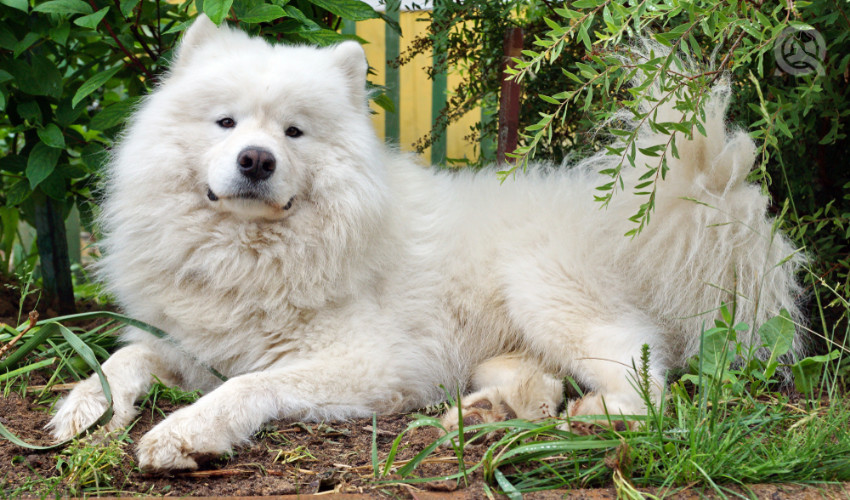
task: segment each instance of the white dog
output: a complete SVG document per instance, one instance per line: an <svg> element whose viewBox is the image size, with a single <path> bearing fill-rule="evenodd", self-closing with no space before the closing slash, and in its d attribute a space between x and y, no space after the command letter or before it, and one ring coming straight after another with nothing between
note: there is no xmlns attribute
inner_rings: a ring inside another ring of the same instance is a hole
<svg viewBox="0 0 850 500"><path fill-rule="evenodd" d="M139 440L138 465L149 470L195 468L197 456L226 453L271 419L343 419L419 408L444 399L444 389L474 391L460 402L475 421L514 417L537 419L556 411L562 399L559 378L569 374L593 392L568 406L571 415L640 414L647 411L632 385L632 367L644 343L651 347L651 370L657 399L667 370L696 353L703 324L712 324L716 309L736 291L739 320L758 325L783 307L796 315L793 248L765 216L767 197L744 180L755 159L755 146L744 131L728 134L723 123L729 87L715 87L707 107L706 134L677 140L679 159L669 157L670 172L659 185L653 222L636 238L623 237L642 199L627 192L639 181L637 169L623 169L626 188L604 211L592 198L615 159L600 154L568 169L535 168L501 184L494 173L440 172L420 167L410 158L387 149L372 131L365 87L367 63L360 45L349 41L330 48L276 46L200 17L186 33L169 74L135 114L111 162L102 220L105 236L101 275L127 314L165 329L182 348L130 327L123 336L128 343L103 365L114 395L115 414L107 428L126 426L135 414L134 402L151 386L152 377L207 393L191 406L178 410ZM68 438L89 426L106 407L97 378L84 381L71 392L49 424L56 439ZM643 129L639 145L663 144L669 138ZM222 384L196 361L209 364L230 378ZM666 104L658 121L676 121L682 116Z"/></svg>

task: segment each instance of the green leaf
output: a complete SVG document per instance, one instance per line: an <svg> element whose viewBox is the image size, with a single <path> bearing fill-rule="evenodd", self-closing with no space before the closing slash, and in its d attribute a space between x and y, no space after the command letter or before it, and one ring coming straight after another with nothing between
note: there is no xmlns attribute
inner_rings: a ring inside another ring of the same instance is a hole
<svg viewBox="0 0 850 500"><path fill-rule="evenodd" d="M123 67L119 65L111 69L103 71L93 76L83 83L74 96L72 100L71 106L76 107L79 102L83 99L106 83L111 78Z"/></svg>
<svg viewBox="0 0 850 500"><path fill-rule="evenodd" d="M55 63L43 55L30 53L30 64L23 60L25 58L8 60L4 66L15 78L18 89L27 94L55 97L61 96L62 90L62 76Z"/></svg>
<svg viewBox="0 0 850 500"><path fill-rule="evenodd" d="M50 147L40 141L32 150L28 159L26 171L26 176L29 181L31 189L35 189L38 185L52 173L55 168L62 151L62 150Z"/></svg>
<svg viewBox="0 0 850 500"><path fill-rule="evenodd" d="M812 26L806 23L799 21L790 21L790 26L796 29L804 31L812 31L816 29Z"/></svg>
<svg viewBox="0 0 850 500"><path fill-rule="evenodd" d="M28 12L28 0L0 0L0 4L1 4L20 10L24 12Z"/></svg>
<svg viewBox="0 0 850 500"><path fill-rule="evenodd" d="M345 40L356 39L356 37L349 35L345 35L326 29L320 29L322 30L310 31L306 31L298 32L298 35L306 41L321 46L326 46L338 43Z"/></svg>
<svg viewBox="0 0 850 500"><path fill-rule="evenodd" d="M395 112L395 105L391 98L384 93L380 93L374 97L373 102L380 107L388 112L393 113Z"/></svg>
<svg viewBox="0 0 850 500"><path fill-rule="evenodd" d="M138 3L139 4L140 0L120 0L120 9L121 13L124 17L128 17L132 12Z"/></svg>
<svg viewBox="0 0 850 500"><path fill-rule="evenodd" d="M81 152L81 159L85 165L90 171L94 172L100 170L105 163L108 157L102 145L95 143L90 143L85 146Z"/></svg>
<svg viewBox="0 0 850 500"><path fill-rule="evenodd" d="M69 36L71 27L69 23L64 23L64 22L50 29L48 33L48 38L53 41L62 46L66 46L65 45Z"/></svg>
<svg viewBox="0 0 850 500"><path fill-rule="evenodd" d="M33 32L28 32L21 41L18 42L15 47L13 57L16 58L22 53L27 50L30 46L41 38L40 34Z"/></svg>
<svg viewBox="0 0 850 500"><path fill-rule="evenodd" d="M378 12L378 15L396 34L401 35L401 28L397 20L396 20L382 12Z"/></svg>
<svg viewBox="0 0 850 500"><path fill-rule="evenodd" d="M551 104L558 105L560 104L560 101L549 96L542 94L538 94L538 97L544 101Z"/></svg>
<svg viewBox="0 0 850 500"><path fill-rule="evenodd" d="M89 127L96 130L105 131L123 122L132 110L136 100L132 99L116 102L106 107L94 116L90 122Z"/></svg>
<svg viewBox="0 0 850 500"><path fill-rule="evenodd" d="M837 359L840 355L839 351L834 350L825 355L809 357L803 359L793 364L791 367L795 385L798 391L805 394L811 394L813 390L820 382L823 366L828 362Z"/></svg>
<svg viewBox="0 0 850 500"><path fill-rule="evenodd" d="M203 11L216 25L220 25L221 23L226 17L232 5L233 0L205 0L203 4Z"/></svg>
<svg viewBox="0 0 850 500"><path fill-rule="evenodd" d="M255 23L270 22L286 15L284 9L276 5L263 4L254 7L241 17L240 21L248 23Z"/></svg>
<svg viewBox="0 0 850 500"><path fill-rule="evenodd" d="M65 149L65 141L62 132L58 126L54 123L50 123L43 128L38 129L37 133L42 142L48 146L54 148Z"/></svg>
<svg viewBox="0 0 850 500"><path fill-rule="evenodd" d="M522 494L516 488L504 475L499 469L495 469L494 475L499 486L503 491L506 496L511 500L522 500Z"/></svg>
<svg viewBox="0 0 850 500"><path fill-rule="evenodd" d="M582 24L579 30L579 37L582 41L588 51L592 50L592 44L588 34L587 27L589 23L585 24Z"/></svg>
<svg viewBox="0 0 850 500"><path fill-rule="evenodd" d="M307 0L312 4L342 18L357 21L371 19L379 17L378 13L368 4L359 0Z"/></svg>
<svg viewBox="0 0 850 500"><path fill-rule="evenodd" d="M758 331L760 336L770 351L772 358L780 356L786 353L791 349L795 332L795 327L788 311L783 309L779 315L772 318L762 324Z"/></svg>
<svg viewBox="0 0 850 500"><path fill-rule="evenodd" d="M721 327L707 330L703 334L700 356L701 366L703 373L722 378L722 374L728 371L729 367L735 356L734 348L729 344L735 340L734 332Z"/></svg>
<svg viewBox="0 0 850 500"><path fill-rule="evenodd" d="M39 184L39 189L52 198L58 201L63 201L67 195L66 177L60 172L61 168L57 168L45 179Z"/></svg>
<svg viewBox="0 0 850 500"><path fill-rule="evenodd" d="M71 107L69 98L65 98L56 108L54 118L55 123L61 127L59 128L65 128L71 125L85 110L84 106Z"/></svg>
<svg viewBox="0 0 850 500"><path fill-rule="evenodd" d="M96 29L97 26L109 10L109 6L103 8L92 14L80 17L74 20L74 24L76 24L82 27L93 29Z"/></svg>
<svg viewBox="0 0 850 500"><path fill-rule="evenodd" d="M320 30L321 28L318 24L304 15L302 11L295 7L291 5L286 5L284 8L286 14L300 23L302 28L306 27L311 29Z"/></svg>
<svg viewBox="0 0 850 500"><path fill-rule="evenodd" d="M91 14L93 11L92 7L87 3L82 0L50 0L36 6L33 10L37 12L66 15L67 14Z"/></svg>
<svg viewBox="0 0 850 500"><path fill-rule="evenodd" d="M27 180L25 179L17 179L9 188L6 193L6 204L9 206L16 206L22 203L28 198L32 191Z"/></svg>

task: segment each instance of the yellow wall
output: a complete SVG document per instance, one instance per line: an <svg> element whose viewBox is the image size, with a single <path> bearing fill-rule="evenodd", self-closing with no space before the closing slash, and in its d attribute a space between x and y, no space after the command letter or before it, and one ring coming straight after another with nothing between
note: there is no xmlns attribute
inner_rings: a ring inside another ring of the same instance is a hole
<svg viewBox="0 0 850 500"><path fill-rule="evenodd" d="M400 148L405 151L414 151L413 144L431 131L432 97L432 83L424 69L431 66L432 62L431 54L418 56L400 68L399 72L400 88L400 102L396 110L399 114L400 132ZM356 34L368 42L364 47L370 65L376 73L370 80L375 84L384 85L386 61L385 56L385 22L379 18L356 23ZM470 132L470 127L480 120L480 112L473 111L464 116L461 120L450 125L447 132L447 157L451 159L464 157L472 159L476 158L477 148L464 139ZM399 22L402 32L400 40L400 53L404 54L411 41L426 32L428 24L428 12L401 12ZM384 137L385 111L372 103L372 109L378 113L373 116L373 123L379 136ZM462 80L458 72L450 70L447 80L447 88L450 93ZM423 153L423 162L430 162L430 148Z"/></svg>

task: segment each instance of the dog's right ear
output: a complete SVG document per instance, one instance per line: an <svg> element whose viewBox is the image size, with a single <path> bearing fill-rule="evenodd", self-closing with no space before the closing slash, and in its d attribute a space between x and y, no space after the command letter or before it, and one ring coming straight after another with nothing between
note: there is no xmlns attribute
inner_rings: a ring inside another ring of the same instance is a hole
<svg viewBox="0 0 850 500"><path fill-rule="evenodd" d="M175 66L186 62L192 57L191 55L197 48L202 46L217 35L221 30L227 28L220 28L213 23L205 14L201 13L192 24L184 33L181 41L177 49L173 64Z"/></svg>

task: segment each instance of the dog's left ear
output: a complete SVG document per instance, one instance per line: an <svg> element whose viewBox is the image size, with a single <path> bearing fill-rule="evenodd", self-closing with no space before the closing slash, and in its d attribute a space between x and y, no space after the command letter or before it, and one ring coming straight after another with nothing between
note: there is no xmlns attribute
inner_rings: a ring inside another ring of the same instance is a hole
<svg viewBox="0 0 850 500"><path fill-rule="evenodd" d="M217 35L220 31L229 29L225 26L221 27L216 26L205 14L201 13L192 24L184 33L176 52L176 56L172 65L175 66L185 63L191 58L191 54L198 48L202 46Z"/></svg>
<svg viewBox="0 0 850 500"><path fill-rule="evenodd" d="M346 41L335 46L331 49L337 64L342 70L347 79L349 88L356 102L365 104L366 94L366 78L368 69L368 65L364 50L358 42L354 41Z"/></svg>

